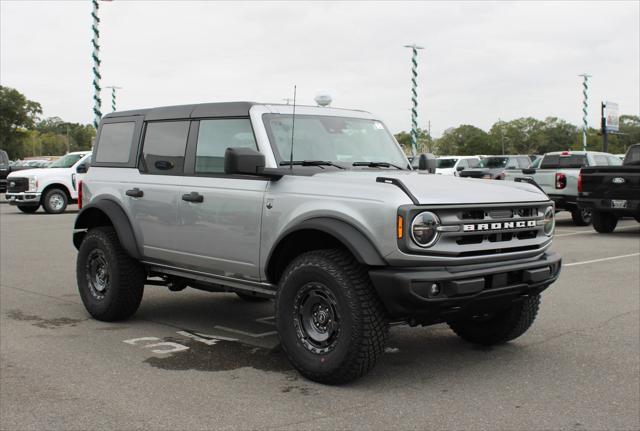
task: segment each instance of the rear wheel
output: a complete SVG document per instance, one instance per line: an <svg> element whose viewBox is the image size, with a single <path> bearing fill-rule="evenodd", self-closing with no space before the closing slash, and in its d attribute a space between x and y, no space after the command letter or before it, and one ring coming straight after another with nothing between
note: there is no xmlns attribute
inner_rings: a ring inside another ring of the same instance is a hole
<svg viewBox="0 0 640 431"><path fill-rule="evenodd" d="M34 213L39 209L39 204L38 206L32 205L17 205L18 208L21 212L29 214Z"/></svg>
<svg viewBox="0 0 640 431"><path fill-rule="evenodd" d="M618 222L618 218L613 214L605 212L594 212L593 217L593 226L596 231L600 233L609 233L613 232Z"/></svg>
<svg viewBox="0 0 640 431"><path fill-rule="evenodd" d="M292 364L302 375L317 382L333 384L345 383L365 375L375 364L378 357L383 353L388 333L388 324L383 306L373 289L366 270L347 252L340 250L318 250L302 254L290 263L282 277L276 300L276 324L282 348Z"/></svg>
<svg viewBox="0 0 640 431"><path fill-rule="evenodd" d="M138 308L142 298L146 276L144 268L139 262L129 256L120 245L117 235L112 227L100 227L89 230L79 248L76 268L79 293L87 311L96 319L104 321L113 321L125 319L133 315Z"/></svg>
<svg viewBox="0 0 640 431"><path fill-rule="evenodd" d="M47 213L52 214L59 214L64 212L68 204L68 199L67 195L64 190L58 188L54 188L49 190L44 194L42 203L43 207Z"/></svg>
<svg viewBox="0 0 640 431"><path fill-rule="evenodd" d="M498 312L474 316L459 320L448 322L451 329L459 336L465 340L473 343L485 345L492 345L505 343L518 337L525 333L533 323L537 315L540 302L540 295L533 295L513 304L510 308Z"/></svg>
<svg viewBox="0 0 640 431"><path fill-rule="evenodd" d="M592 213L590 209L581 208L577 207L573 207L571 211L572 218L573 222L576 226L586 226L592 223Z"/></svg>

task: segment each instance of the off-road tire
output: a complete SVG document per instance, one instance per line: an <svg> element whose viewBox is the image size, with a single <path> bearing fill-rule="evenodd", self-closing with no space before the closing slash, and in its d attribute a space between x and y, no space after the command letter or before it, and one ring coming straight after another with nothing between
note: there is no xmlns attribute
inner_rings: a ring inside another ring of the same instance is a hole
<svg viewBox="0 0 640 431"><path fill-rule="evenodd" d="M95 319L103 321L114 321L126 319L133 315L139 307L143 295L146 273L142 264L128 255L121 246L116 233L112 227L98 227L88 231L81 244L78 253L76 269L77 281L79 292L86 309ZM106 270L108 274L108 283L103 291L99 292L92 287L90 263L91 255L100 254L106 262Z"/></svg>
<svg viewBox="0 0 640 431"><path fill-rule="evenodd" d="M66 209L68 205L69 201L68 197L64 190L57 188L52 188L47 191L42 198L42 205L45 211L49 214L58 214L63 213ZM58 202L62 202L59 206L55 206L54 199Z"/></svg>
<svg viewBox="0 0 640 431"><path fill-rule="evenodd" d="M22 212L27 214L31 214L36 212L39 208L39 206L29 205L17 205L18 209Z"/></svg>
<svg viewBox="0 0 640 431"><path fill-rule="evenodd" d="M286 269L281 279L276 300L276 324L282 348L291 363L302 375L311 380L327 384L343 384L365 375L373 368L379 356L383 353L388 335L388 323L385 310L373 288L365 267L357 262L348 252L342 250L327 249L307 252L294 259ZM315 285L323 286L334 296L339 330L333 342L333 347L321 352L310 350L307 338L304 345L300 325L296 326L296 302L305 289Z"/></svg>
<svg viewBox="0 0 640 431"><path fill-rule="evenodd" d="M593 219L591 211L586 209L582 209L578 207L573 207L571 210L571 214L574 225L579 226L587 226L591 224Z"/></svg>
<svg viewBox="0 0 640 431"><path fill-rule="evenodd" d="M484 345L491 345L502 344L512 340L524 334L530 327L533 323L538 312L540 301L540 295L528 296L522 300L515 303L509 308L495 313L489 317L483 316L477 316L448 322L449 326L458 336L467 341L472 343Z"/></svg>
<svg viewBox="0 0 640 431"><path fill-rule="evenodd" d="M593 213L593 226L596 231L600 233L610 233L614 231L617 225L618 219L615 215L610 213L598 211Z"/></svg>
<svg viewBox="0 0 640 431"><path fill-rule="evenodd" d="M247 293L236 291L236 295L243 300L247 302L257 303L264 302L268 301L270 298L254 295Z"/></svg>

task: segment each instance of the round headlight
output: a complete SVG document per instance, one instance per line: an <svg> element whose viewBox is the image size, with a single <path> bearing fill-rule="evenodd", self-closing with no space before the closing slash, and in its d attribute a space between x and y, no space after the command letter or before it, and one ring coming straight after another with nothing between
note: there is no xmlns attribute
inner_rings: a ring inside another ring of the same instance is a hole
<svg viewBox="0 0 640 431"><path fill-rule="evenodd" d="M411 227L411 235L414 242L421 247L430 247L438 240L438 234L437 227L441 224L436 214L427 211L419 214L413 219Z"/></svg>
<svg viewBox="0 0 640 431"><path fill-rule="evenodd" d="M550 206L545 209L544 216L544 222L543 226L544 232L547 236L551 236L553 234L555 226L555 211L553 206Z"/></svg>

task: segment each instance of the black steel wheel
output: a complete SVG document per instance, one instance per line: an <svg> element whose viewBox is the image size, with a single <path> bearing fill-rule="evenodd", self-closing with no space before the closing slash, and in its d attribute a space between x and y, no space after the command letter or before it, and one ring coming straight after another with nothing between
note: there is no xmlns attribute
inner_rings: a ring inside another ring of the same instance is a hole
<svg viewBox="0 0 640 431"><path fill-rule="evenodd" d="M336 346L340 330L341 320L336 297L326 285L316 282L311 282L303 286L298 292L294 300L294 323L297 336L302 345L310 351L317 354L323 354L332 350Z"/></svg>
<svg viewBox="0 0 640 431"><path fill-rule="evenodd" d="M357 262L349 252L342 250L315 250L300 255L289 264L280 281L276 302L276 324L281 346L292 365L305 377L318 382L332 384L346 383L365 375L375 364L379 356L383 353L388 333L388 324L384 308L372 286L366 268Z"/></svg>
<svg viewBox="0 0 640 431"><path fill-rule="evenodd" d="M112 227L99 227L88 231L79 248L76 266L76 274L79 293L87 311L96 319L106 321L113 321L125 319L133 315L138 308L142 298L146 276L146 272L142 264L129 256L121 246L116 233Z"/></svg>

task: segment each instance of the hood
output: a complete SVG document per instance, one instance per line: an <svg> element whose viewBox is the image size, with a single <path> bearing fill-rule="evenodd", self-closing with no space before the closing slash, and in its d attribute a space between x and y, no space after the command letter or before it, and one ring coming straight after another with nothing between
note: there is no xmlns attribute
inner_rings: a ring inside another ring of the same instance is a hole
<svg viewBox="0 0 640 431"><path fill-rule="evenodd" d="M317 174L313 178L329 181L338 181L345 185L357 183L365 183L374 188L378 195L385 193L385 187L394 187L402 193L399 188L389 184L376 183L376 177L383 177L396 178L402 181L412 194L416 197L420 204L426 205L433 204L479 204L542 201L549 201L548 197L534 186L526 183L471 179L445 175L439 175L419 173L415 171L394 171L390 170L358 171L349 170L347 171L334 171Z"/></svg>
<svg viewBox="0 0 640 431"><path fill-rule="evenodd" d="M30 176L36 176L44 174L48 173L46 172L51 172L49 168L29 168L27 169L23 169L13 172L8 175L8 178L12 178Z"/></svg>

